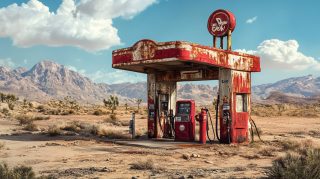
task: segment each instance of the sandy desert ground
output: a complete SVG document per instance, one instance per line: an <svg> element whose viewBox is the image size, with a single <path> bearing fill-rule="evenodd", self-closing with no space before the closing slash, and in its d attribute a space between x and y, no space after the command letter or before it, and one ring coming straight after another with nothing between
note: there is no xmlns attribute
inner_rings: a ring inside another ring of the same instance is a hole
<svg viewBox="0 0 320 179"><path fill-rule="evenodd" d="M46 176L50 175L59 178L261 178L266 177L266 169L271 166L273 160L291 150L290 145L307 145L320 146L320 118L286 117L262 117L252 116L256 123L261 130L264 143L255 138L257 142L250 144L233 145L219 144L215 141L213 144L201 145L194 143L187 144L158 141L145 146L127 145L105 137L93 135L66 132L56 136L50 136L45 132L49 126L55 125L60 127L70 124L74 121L96 125L107 130L111 129L123 134L128 133L128 126L114 125L106 122L107 115L51 115L49 119L33 121L39 131L30 132L25 130L15 118L0 118L0 143L2 147L0 151L0 162L4 162L11 166L23 165L31 166L38 176L42 175ZM136 116L138 130L142 133L146 130L146 117L143 113ZM118 118L126 123L130 118L130 114L118 109ZM142 136L136 143L149 143L146 139Z"/></svg>

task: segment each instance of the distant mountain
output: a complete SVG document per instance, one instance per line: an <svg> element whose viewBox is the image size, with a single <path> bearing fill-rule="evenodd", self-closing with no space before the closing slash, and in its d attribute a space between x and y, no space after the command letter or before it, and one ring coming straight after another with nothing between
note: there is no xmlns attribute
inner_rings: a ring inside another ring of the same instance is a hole
<svg viewBox="0 0 320 179"><path fill-rule="evenodd" d="M284 95L299 98L304 98L308 99L315 98L315 97L320 96L320 77L317 78L311 75L307 75L309 76L306 76L290 78L273 83L255 86L254 85L252 89L254 94L254 99L259 100L268 99L268 98L272 93L273 92L279 92ZM279 94L276 95L279 96Z"/></svg>
<svg viewBox="0 0 320 179"><path fill-rule="evenodd" d="M64 66L51 61L41 61L35 65L29 70L20 67L12 70L8 68L0 66L0 91L6 93L12 93L24 98L37 101L46 101L52 99L60 99L67 96L73 97L83 103L101 103L103 99L112 94L117 95L121 102L127 101L132 104L134 98L141 98L145 103L147 96L147 87L146 82L113 84L95 83L88 78L76 72L71 70ZM286 79L273 83L255 86L252 87L253 97L253 101L264 102L272 101L273 102L280 102L309 101L320 96L320 77L316 78L310 75L306 76ZM206 104L211 104L217 93L218 88L209 85L185 83L178 85L178 99L195 99L197 103Z"/></svg>
<svg viewBox="0 0 320 179"><path fill-rule="evenodd" d="M214 98L216 98L218 89L215 85L215 87L213 87L209 85L199 84L197 85L188 83L183 85L178 85L178 99L193 99L197 101L197 103L204 104L212 104Z"/></svg>
<svg viewBox="0 0 320 179"><path fill-rule="evenodd" d="M42 61L35 65L29 70L23 68L19 68L12 70L2 67L0 67L0 91L8 93L13 93L23 97L31 100L42 101L48 100L54 98L62 98L66 96L70 96L76 99L81 101L96 102L102 101L102 99L106 97L106 95L111 93L111 89L105 84L98 84L94 83L88 78L83 76L78 73L73 71L62 65L55 63L51 61Z"/></svg>

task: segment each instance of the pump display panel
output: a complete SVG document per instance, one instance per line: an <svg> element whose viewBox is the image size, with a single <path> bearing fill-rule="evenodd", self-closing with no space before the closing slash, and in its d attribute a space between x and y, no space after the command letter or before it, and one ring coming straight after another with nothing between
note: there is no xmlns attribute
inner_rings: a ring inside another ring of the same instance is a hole
<svg viewBox="0 0 320 179"><path fill-rule="evenodd" d="M176 121L182 122L186 122L190 121L191 105L191 103L187 102L182 102L184 103L179 103L177 104L178 106L177 110Z"/></svg>

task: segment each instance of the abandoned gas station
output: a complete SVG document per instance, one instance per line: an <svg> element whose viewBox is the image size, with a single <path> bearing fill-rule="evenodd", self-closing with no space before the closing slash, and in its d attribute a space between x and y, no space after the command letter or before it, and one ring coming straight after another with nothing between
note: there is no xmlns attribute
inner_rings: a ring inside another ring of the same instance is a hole
<svg viewBox="0 0 320 179"><path fill-rule="evenodd" d="M207 27L213 38L213 46L206 46L184 41L156 42L151 40L145 39L136 42L133 46L126 48L114 50L112 54L112 68L147 74L147 81L148 117L146 122L148 123L148 138L171 138L177 141L195 141L195 124L198 120L200 127L200 143L206 143L209 120L210 115L204 107L198 115L195 111L196 103L191 99L186 99L177 101L177 82L186 81L219 80L219 90L217 96L215 129L216 135L221 143L237 143L248 142L249 134L248 130L249 126L251 99L251 72L260 72L260 58L249 54L232 51L232 42L231 37L236 25L235 17L230 11L220 9L213 12L209 18ZM226 37L226 47L224 47L224 37Z"/></svg>

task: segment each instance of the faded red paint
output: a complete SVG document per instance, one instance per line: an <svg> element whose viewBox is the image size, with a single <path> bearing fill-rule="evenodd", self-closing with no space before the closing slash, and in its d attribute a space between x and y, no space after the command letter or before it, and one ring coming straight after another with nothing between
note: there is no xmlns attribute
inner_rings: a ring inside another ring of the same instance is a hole
<svg viewBox="0 0 320 179"><path fill-rule="evenodd" d="M180 41L164 42L157 43L153 41L149 40L141 40L131 47L117 50L113 51L112 56L112 65L114 68L123 69L127 66L144 66L145 68L149 68L144 64L151 64L155 65L169 61L173 62L178 61L183 62L187 62L199 64L203 64L208 66L219 67L243 71L254 72L260 72L260 58L252 55L215 48L187 42ZM145 71L136 69L139 72L146 73Z"/></svg>
<svg viewBox="0 0 320 179"><path fill-rule="evenodd" d="M206 80L218 80L219 78L219 73L217 70L213 70L206 69L202 70L195 70L193 71L198 71L198 73L202 75L198 76L193 74L196 74L191 72L190 74L180 75L184 72L177 71L179 70L173 71L158 72L156 75L156 81L159 82L170 82L187 81ZM182 78L183 77L185 78Z"/></svg>
<svg viewBox="0 0 320 179"><path fill-rule="evenodd" d="M251 82L250 73L246 72L234 72L233 77L233 91L237 93L251 93Z"/></svg>

